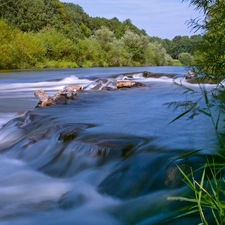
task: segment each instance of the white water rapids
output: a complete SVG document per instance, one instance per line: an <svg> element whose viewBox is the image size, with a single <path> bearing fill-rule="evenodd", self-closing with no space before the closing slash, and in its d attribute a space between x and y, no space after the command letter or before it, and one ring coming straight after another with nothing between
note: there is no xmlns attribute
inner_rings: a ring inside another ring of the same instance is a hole
<svg viewBox="0 0 225 225"><path fill-rule="evenodd" d="M170 124L175 117L182 113L182 109L173 110L165 104L169 102L193 100L200 98L199 85L187 83L183 76L186 71L183 67L147 67L142 68L112 68L11 71L0 73L0 201L0 225L33 225L37 224L54 225L60 224L105 225L157 225L163 223L168 225L183 224L195 224L199 222L198 216L175 220L170 220L180 213L176 211L184 206L184 203L168 201L167 196L181 195L187 190L177 169L177 164L186 171L197 168L205 161L204 155L214 154L217 143L213 128L209 118L202 116L197 116L190 120L185 116ZM41 89L51 96L58 90L69 84L81 85L84 89L84 93L78 93L77 97L66 105L59 105L43 108L34 108L39 101L33 96L34 91ZM145 87L114 90L91 90L96 84L114 87L115 79L131 79L145 84ZM191 95L183 94L184 90L180 86L174 85L174 81L181 83L197 91ZM143 78L142 71L149 71L160 76ZM196 150L200 151L196 154L187 158L180 155ZM206 88L213 88L213 85L205 85ZM200 104L205 105L203 100Z"/></svg>

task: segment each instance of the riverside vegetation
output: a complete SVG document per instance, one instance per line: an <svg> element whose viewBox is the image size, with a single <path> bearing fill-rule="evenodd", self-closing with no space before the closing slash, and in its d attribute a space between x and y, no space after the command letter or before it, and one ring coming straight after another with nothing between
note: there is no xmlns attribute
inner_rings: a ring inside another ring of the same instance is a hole
<svg viewBox="0 0 225 225"><path fill-rule="evenodd" d="M155 37L149 37L143 29L141 30L132 24L130 19L120 22L116 17L109 19L97 17L93 18L86 14L80 6L70 3L62 3L58 0L51 0L47 1L43 0L34 1L30 0L0 0L0 59L0 69L37 68L65 68L88 67L107 67L130 66L152 66L175 65L189 65L193 63L194 48L202 39L201 35L185 36L176 36L172 40Z"/></svg>
<svg viewBox="0 0 225 225"><path fill-rule="evenodd" d="M195 51L195 66L191 66L194 72L195 70L196 78L200 80L210 80L217 84L214 90L207 92L205 88L199 83L204 101L206 106L203 108L199 107L198 101L189 103L189 105L181 115L174 119L175 121L184 115L191 113L190 118L199 113L210 118L215 130L219 144L215 151L213 160L206 159L205 165L199 165L199 169L188 174L184 173L181 168L180 171L183 174L184 180L191 189L191 194L179 197L171 197L170 200L177 200L189 202L190 204L183 212L180 216L189 216L198 213L202 224L206 225L210 224L225 225L225 190L224 192L225 182L224 178L225 170L225 154L224 123L225 97L224 81L225 67L225 63L224 59L225 55L225 44L224 40L225 28L225 16L224 12L225 4L225 0L189 0L190 4L194 6L203 13L203 18L199 18L189 21L193 29L201 29L204 34L202 40L198 45ZM200 172L202 175L200 180L196 179L196 173ZM192 92L192 90L185 87L187 92ZM182 103L178 103L174 106L179 107Z"/></svg>
<svg viewBox="0 0 225 225"><path fill-rule="evenodd" d="M219 147L215 152L215 158L209 162L207 158L204 165L198 165L203 177L199 180L195 179L195 170L190 174L186 174L180 169L185 181L193 192L189 196L173 197L169 199L187 201L190 205L181 216L199 213L202 224L225 224L224 162L225 156L224 128L225 92L223 83L225 68L225 45L224 41L225 27L224 12L225 0L187 0L198 9L202 11L204 15L202 20L194 20L190 22L194 29L203 29L204 36L196 35L189 38L178 36L171 40L148 36L144 30L140 30L132 24L129 19L121 22L116 18L110 19L89 17L80 6L66 3L61 3L57 0L51 0L47 2L43 0L35 1L28 0L22 1L5 0L0 2L0 40L0 69L22 68L71 67L116 66L163 65L174 65L174 60L185 65L191 65L197 77L204 79L211 79L218 85L213 91L208 93L202 86L202 96L205 100L206 108L200 108L197 101L188 104L179 104L175 106L185 105L185 111L173 121L191 112L190 118L200 113L204 116L210 117L218 137Z"/></svg>

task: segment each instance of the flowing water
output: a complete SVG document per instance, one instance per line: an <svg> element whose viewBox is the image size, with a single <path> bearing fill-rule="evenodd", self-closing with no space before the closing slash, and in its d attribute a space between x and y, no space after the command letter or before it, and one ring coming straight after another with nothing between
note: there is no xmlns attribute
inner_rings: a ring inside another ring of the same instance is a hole
<svg viewBox="0 0 225 225"><path fill-rule="evenodd" d="M180 214L177 210L184 206L184 203L168 201L166 197L180 195L187 190L177 169L177 164L186 172L199 167L204 161L204 156L213 154L217 143L213 128L209 118L202 116L197 116L190 120L185 116L174 122L170 123L174 118L181 114L183 109L173 110L165 103L200 99L199 85L189 84L182 76L188 71L182 67L137 67L135 68L114 68L72 69L4 71L0 73L0 194L0 224L46 224L123 225L135 224L139 225L168 224L197 224L197 217L191 217L175 220L169 220ZM56 105L44 108L36 107L38 100L34 96L34 91L41 89L51 96L57 91L70 84L80 85L85 89L66 105ZM105 82L113 88L117 79L125 78L144 83L145 87L128 88L108 91L99 89ZM196 91L192 94L184 94L184 89L174 84L174 80ZM150 78L143 78L142 71L148 71L156 75ZM198 154L186 157L182 154L199 150ZM98 90L91 89L99 83ZM213 85L205 85L206 88L213 88Z"/></svg>

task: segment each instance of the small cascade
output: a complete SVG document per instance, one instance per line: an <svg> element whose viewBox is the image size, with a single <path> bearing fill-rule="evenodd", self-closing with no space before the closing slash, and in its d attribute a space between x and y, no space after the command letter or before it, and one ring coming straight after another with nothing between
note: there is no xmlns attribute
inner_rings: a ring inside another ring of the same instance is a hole
<svg viewBox="0 0 225 225"><path fill-rule="evenodd" d="M0 95L1 107L0 112L0 178L0 225L18 225L22 224L43 225L57 224L108 225L121 225L130 224L145 225L152 224L178 225L199 224L198 216L174 219L181 214L178 210L186 206L184 202L169 201L169 196L179 196L189 191L183 181L177 165L186 173L198 168L205 163L205 155L210 161L218 143L211 124L208 117L195 117L190 121L186 115L173 123L169 123L183 112L179 107L175 112L169 108L167 103L173 102L194 101L199 98L199 88L197 84L188 83L184 76L186 68L180 67L147 67L143 68L104 68L60 70L43 70L39 72L15 73L5 75L0 87ZM195 91L189 96L183 93L182 84ZM205 84L208 89L212 88L212 84ZM199 178L200 174L196 173L195 179ZM205 102L200 102L203 107ZM181 85L173 85L175 82Z"/></svg>

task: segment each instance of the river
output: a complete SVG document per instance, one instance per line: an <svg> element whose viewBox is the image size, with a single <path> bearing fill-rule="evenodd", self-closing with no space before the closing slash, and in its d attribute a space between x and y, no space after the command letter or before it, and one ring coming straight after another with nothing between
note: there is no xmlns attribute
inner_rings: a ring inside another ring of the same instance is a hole
<svg viewBox="0 0 225 225"><path fill-rule="evenodd" d="M188 191L177 168L178 164L186 173L197 168L204 163L204 156L213 154L217 143L213 127L209 117L198 115L191 119L186 115L172 123L169 123L184 111L181 107L174 111L167 103L199 99L201 95L198 85L187 83L183 76L188 70L183 67L134 67L128 68L55 69L0 71L0 201L0 224L8 225L21 224L26 225L45 224L120 225L189 224L198 224L198 216L175 219L184 203L166 200L169 196L180 195ZM51 96L57 91L70 84L76 84L81 86L85 89L66 105L57 105L41 108L37 106L38 100L34 95L35 91L41 89ZM117 79L125 78L144 83L144 87L113 90L112 91L91 89L93 83L106 79L112 83ZM194 90L192 94L184 93L185 89L174 83L176 82ZM148 71L157 75L149 78L142 77L142 71ZM183 155L196 150L200 152L188 157ZM213 88L208 83L205 88ZM200 104L205 105L203 100Z"/></svg>

